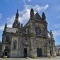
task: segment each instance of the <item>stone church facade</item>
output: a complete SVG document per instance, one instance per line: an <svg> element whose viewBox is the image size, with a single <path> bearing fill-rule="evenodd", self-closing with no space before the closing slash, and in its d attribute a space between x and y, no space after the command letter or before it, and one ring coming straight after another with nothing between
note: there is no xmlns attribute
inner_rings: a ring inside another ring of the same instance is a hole
<svg viewBox="0 0 60 60"><path fill-rule="evenodd" d="M38 12L35 14L34 15L34 11L32 8L30 11L30 19L29 20L25 25L24 27L23 24L22 24L17 20L19 20L19 16L18 9L15 17L15 21L13 23L12 27L13 28L7 27L7 22L5 25L4 30L2 36L2 53L3 55L7 55L9 57L34 57L49 56L55 56L56 55L55 52L55 41L53 37L52 31L48 31L47 28L47 26L48 22L47 24L45 13L42 13L42 16L39 15Z"/></svg>

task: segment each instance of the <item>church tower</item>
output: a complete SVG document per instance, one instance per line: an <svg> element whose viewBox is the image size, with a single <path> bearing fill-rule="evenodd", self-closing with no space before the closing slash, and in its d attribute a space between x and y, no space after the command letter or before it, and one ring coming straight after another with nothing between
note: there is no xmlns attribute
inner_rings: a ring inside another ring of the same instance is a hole
<svg viewBox="0 0 60 60"><path fill-rule="evenodd" d="M43 11L42 16L42 21L44 26L43 31L43 35L47 37L47 30L48 32L47 27L48 22L47 24L45 13Z"/></svg>
<svg viewBox="0 0 60 60"><path fill-rule="evenodd" d="M19 28L20 26L19 20L18 22L19 17L18 8L17 10L17 14L16 12L15 20L12 27L15 28Z"/></svg>

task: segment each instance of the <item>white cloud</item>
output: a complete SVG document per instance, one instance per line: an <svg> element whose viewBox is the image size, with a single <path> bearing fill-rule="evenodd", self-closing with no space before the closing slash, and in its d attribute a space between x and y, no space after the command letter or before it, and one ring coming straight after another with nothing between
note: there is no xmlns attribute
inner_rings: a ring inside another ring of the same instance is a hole
<svg viewBox="0 0 60 60"><path fill-rule="evenodd" d="M30 10L29 9L25 9L27 10L19 11L19 15L20 14L23 16L19 16L19 22L23 23L25 21L29 19L30 15ZM15 15L14 15L11 17L7 18L7 22L8 20L7 24L8 22L7 27L12 27L12 23L13 23L15 19ZM0 30L4 30L4 26L0 26Z"/></svg>
<svg viewBox="0 0 60 60"><path fill-rule="evenodd" d="M26 1L29 2L33 1L31 0L23 0L24 4L26 4Z"/></svg>
<svg viewBox="0 0 60 60"><path fill-rule="evenodd" d="M11 17L7 18L8 22L9 24L10 22L10 24L14 22L15 18L15 15L14 15ZM22 18L20 16L19 18L19 22L22 22Z"/></svg>
<svg viewBox="0 0 60 60"><path fill-rule="evenodd" d="M54 38L55 37L60 36L60 30L56 30L58 31L53 31Z"/></svg>
<svg viewBox="0 0 60 60"><path fill-rule="evenodd" d="M30 17L30 9L24 9L26 10L22 11L22 16L20 17L22 20L22 22L28 20ZM21 11L20 10L20 12L21 12Z"/></svg>
<svg viewBox="0 0 60 60"><path fill-rule="evenodd" d="M30 5L24 5L26 9L30 9L33 8L34 10L39 12L43 10L45 10L50 6L47 4L43 6L37 5L34 6Z"/></svg>
<svg viewBox="0 0 60 60"><path fill-rule="evenodd" d="M0 26L0 31L4 30L4 26Z"/></svg>
<svg viewBox="0 0 60 60"><path fill-rule="evenodd" d="M11 17L7 18L8 24L10 24L6 26L11 27L12 27L12 25L15 19L15 15L14 15ZM19 18L19 22L22 22L22 18L20 16Z"/></svg>
<svg viewBox="0 0 60 60"><path fill-rule="evenodd" d="M44 6L39 7L41 8L41 10L45 10L50 6L48 4Z"/></svg>
<svg viewBox="0 0 60 60"><path fill-rule="evenodd" d="M24 24L29 20L30 16L30 9L33 8L35 12L34 13L38 12L36 11L40 12L42 10L46 10L47 9L49 5L48 4L43 6L37 5L33 6L31 5L27 5L25 1L26 0L23 0L25 4L24 3L24 7L23 11L19 11L20 16L19 17L19 22L24 23ZM13 23L15 19L15 15L14 15L11 17L7 18L9 24L12 25L12 23Z"/></svg>
<svg viewBox="0 0 60 60"><path fill-rule="evenodd" d="M19 16L19 22L22 23L25 21L27 21L30 17L30 9L26 9L22 11L19 11L19 14L22 16ZM11 23L13 23L15 19L15 15L14 15L11 17L7 18L8 23L11 25L13 24Z"/></svg>
<svg viewBox="0 0 60 60"><path fill-rule="evenodd" d="M13 23L15 19L15 18L14 14L12 17L8 17L7 19L8 23Z"/></svg>
<svg viewBox="0 0 60 60"><path fill-rule="evenodd" d="M12 24L8 24L10 25L7 25L7 27L12 27Z"/></svg>
<svg viewBox="0 0 60 60"><path fill-rule="evenodd" d="M52 25L57 29L54 31L53 30L54 37L60 36L60 24L54 24L56 25Z"/></svg>
<svg viewBox="0 0 60 60"><path fill-rule="evenodd" d="M22 19L22 23L23 21L27 21L30 17L30 9L33 8L34 9L34 13L38 12L36 11L40 12L42 10L46 10L48 8L48 4L44 6L36 5L34 6L25 4L24 7L26 8L22 11L19 12L22 12L22 17L19 17Z"/></svg>
<svg viewBox="0 0 60 60"><path fill-rule="evenodd" d="M56 27L54 28L60 28L60 24L56 24L52 26Z"/></svg>
<svg viewBox="0 0 60 60"><path fill-rule="evenodd" d="M31 0L28 0L29 3Z"/></svg>
<svg viewBox="0 0 60 60"><path fill-rule="evenodd" d="M3 31L4 30L4 26L6 25L2 25L1 27L0 25L0 31ZM7 28L8 27L12 27L12 24L8 24Z"/></svg>

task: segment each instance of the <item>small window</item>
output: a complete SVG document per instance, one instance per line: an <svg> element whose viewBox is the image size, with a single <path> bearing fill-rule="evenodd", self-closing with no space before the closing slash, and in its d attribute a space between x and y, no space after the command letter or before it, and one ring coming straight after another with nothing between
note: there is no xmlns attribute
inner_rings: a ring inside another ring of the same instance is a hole
<svg viewBox="0 0 60 60"><path fill-rule="evenodd" d="M16 49L17 47L17 43L16 39L13 43L13 49Z"/></svg>

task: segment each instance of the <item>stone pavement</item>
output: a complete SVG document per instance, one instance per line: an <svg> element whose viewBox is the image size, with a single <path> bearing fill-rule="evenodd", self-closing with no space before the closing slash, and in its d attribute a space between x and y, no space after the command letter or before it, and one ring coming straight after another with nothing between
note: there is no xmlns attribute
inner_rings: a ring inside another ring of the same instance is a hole
<svg viewBox="0 0 60 60"><path fill-rule="evenodd" d="M45 57L35 58L37 59L29 58L0 58L0 60L60 60L60 56L56 56L58 57L50 57L52 58Z"/></svg>

